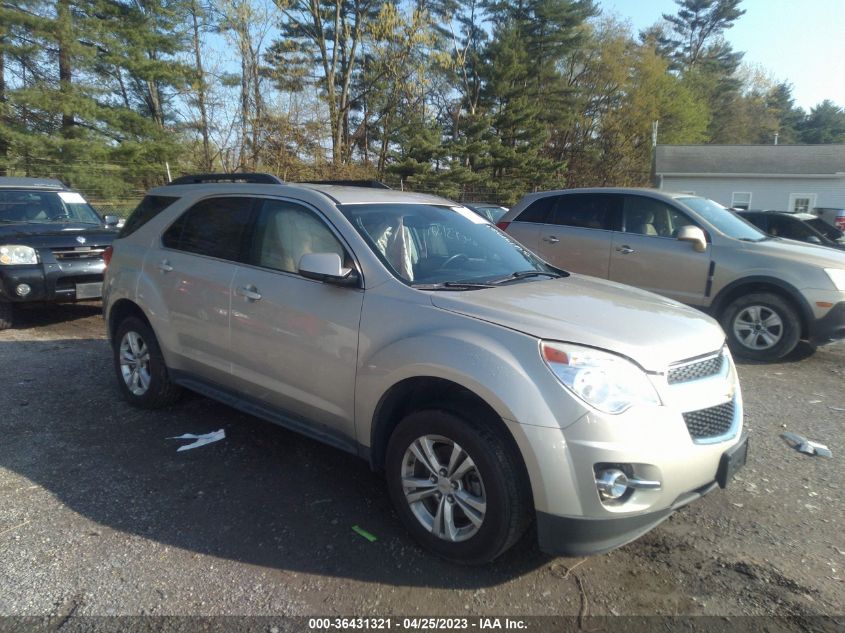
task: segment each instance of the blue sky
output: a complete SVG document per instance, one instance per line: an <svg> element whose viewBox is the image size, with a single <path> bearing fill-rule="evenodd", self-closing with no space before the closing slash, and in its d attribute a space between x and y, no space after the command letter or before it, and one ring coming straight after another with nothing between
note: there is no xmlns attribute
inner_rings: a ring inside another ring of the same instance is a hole
<svg viewBox="0 0 845 633"><path fill-rule="evenodd" d="M808 109L827 98L845 108L845 0L744 0L740 6L747 11L725 35L735 49L745 52L744 62L762 66L776 82L785 80L792 84L796 105ZM677 6L674 0L596 0L604 12L615 14L620 18L630 21L635 32L660 20L662 13L676 14Z"/></svg>

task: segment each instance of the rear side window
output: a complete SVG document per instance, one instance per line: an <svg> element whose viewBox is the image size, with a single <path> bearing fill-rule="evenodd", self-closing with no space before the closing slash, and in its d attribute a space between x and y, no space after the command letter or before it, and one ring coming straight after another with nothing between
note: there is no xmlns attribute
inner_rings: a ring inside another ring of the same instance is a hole
<svg viewBox="0 0 845 633"><path fill-rule="evenodd" d="M119 233L119 237L122 238L129 236L155 217L164 210L179 199L178 197L153 195L147 195L130 215Z"/></svg>
<svg viewBox="0 0 845 633"><path fill-rule="evenodd" d="M162 236L162 244L168 248L231 261L242 261L246 243L248 239L253 215L254 199L245 197L223 197L203 200L187 210L179 218Z"/></svg>
<svg viewBox="0 0 845 633"><path fill-rule="evenodd" d="M536 223L546 223L550 211L557 199L557 196L545 196L533 202L513 220L517 222Z"/></svg>
<svg viewBox="0 0 845 633"><path fill-rule="evenodd" d="M560 196L552 213L551 224L581 228L608 230L613 230L618 223L623 204L623 196L612 194L575 194Z"/></svg>

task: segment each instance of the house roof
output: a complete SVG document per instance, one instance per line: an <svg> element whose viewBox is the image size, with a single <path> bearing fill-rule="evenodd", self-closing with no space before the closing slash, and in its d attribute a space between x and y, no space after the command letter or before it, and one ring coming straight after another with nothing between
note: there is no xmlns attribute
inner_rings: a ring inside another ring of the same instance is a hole
<svg viewBox="0 0 845 633"><path fill-rule="evenodd" d="M657 175L756 175L796 175L800 176L821 175L845 175L845 144L829 144L825 145L657 145L654 170Z"/></svg>

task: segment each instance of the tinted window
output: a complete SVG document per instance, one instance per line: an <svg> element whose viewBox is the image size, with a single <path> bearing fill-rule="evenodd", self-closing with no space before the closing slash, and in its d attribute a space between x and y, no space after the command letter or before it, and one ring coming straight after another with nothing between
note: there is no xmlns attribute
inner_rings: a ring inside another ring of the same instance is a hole
<svg viewBox="0 0 845 633"><path fill-rule="evenodd" d="M674 207L664 202L650 197L633 195L625 197L624 232L659 237L676 237L679 229L684 226L695 224L689 217Z"/></svg>
<svg viewBox="0 0 845 633"><path fill-rule="evenodd" d="M309 210L297 204L279 200L268 200L263 203L259 216L250 257L250 263L260 266L288 272L297 272L300 259L305 253L337 253L342 260L346 257L343 247L323 220Z"/></svg>
<svg viewBox="0 0 845 633"><path fill-rule="evenodd" d="M186 211L163 235L162 242L166 247L207 256L234 261L241 261L251 221L253 204L253 198L226 197L203 200Z"/></svg>
<svg viewBox="0 0 845 633"><path fill-rule="evenodd" d="M764 214L758 213L741 213L740 216L741 217L755 226L765 231L767 228L767 218Z"/></svg>
<svg viewBox="0 0 845 633"><path fill-rule="evenodd" d="M531 204L515 218L515 221L533 223L545 223L552 207L557 199L557 196L546 196L535 201Z"/></svg>
<svg viewBox="0 0 845 633"><path fill-rule="evenodd" d="M810 236L815 234L814 230L807 226L799 219L781 216L774 216L769 219L768 233L771 235L800 241L804 241Z"/></svg>
<svg viewBox="0 0 845 633"><path fill-rule="evenodd" d="M843 239L843 232L837 229L821 219L815 218L807 221L806 223L829 239L836 241Z"/></svg>
<svg viewBox="0 0 845 633"><path fill-rule="evenodd" d="M552 212L550 223L559 225L584 228L612 230L620 213L622 206L622 196L607 194L575 194L560 196Z"/></svg>
<svg viewBox="0 0 845 633"><path fill-rule="evenodd" d="M119 237L127 237L151 220L173 203L179 199L178 197L165 196L147 195L141 202L136 209L132 212L119 233Z"/></svg>

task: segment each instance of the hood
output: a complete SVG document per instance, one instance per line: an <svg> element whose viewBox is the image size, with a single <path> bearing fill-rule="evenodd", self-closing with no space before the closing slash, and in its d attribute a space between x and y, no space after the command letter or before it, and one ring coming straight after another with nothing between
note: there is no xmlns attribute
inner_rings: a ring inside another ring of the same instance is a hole
<svg viewBox="0 0 845 633"><path fill-rule="evenodd" d="M701 312L655 294L601 279L573 274L561 279L513 283L493 288L468 291L432 293L431 300L436 307L493 323L540 338L590 346L627 356L649 371L664 371L669 364L719 350L725 342L725 335L716 321Z"/></svg>
<svg viewBox="0 0 845 633"><path fill-rule="evenodd" d="M740 242L745 250L753 249L755 253L765 254L805 264L809 264L829 268L845 268L845 253L838 249L823 245L816 245L788 239L779 238L777 239L769 239L758 242Z"/></svg>
<svg viewBox="0 0 845 633"><path fill-rule="evenodd" d="M102 246L111 244L117 235L117 230L103 228L102 226L83 223L33 223L0 223L0 242L21 244L37 248L41 247L84 246ZM87 240L82 245L76 238L80 236Z"/></svg>

